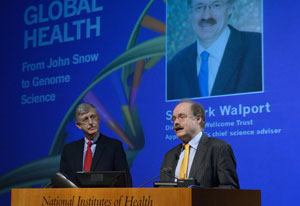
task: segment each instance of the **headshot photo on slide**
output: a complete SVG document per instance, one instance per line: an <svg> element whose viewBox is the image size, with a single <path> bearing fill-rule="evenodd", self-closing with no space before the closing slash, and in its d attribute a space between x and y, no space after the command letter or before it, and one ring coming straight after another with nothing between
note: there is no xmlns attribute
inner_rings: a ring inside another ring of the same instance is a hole
<svg viewBox="0 0 300 206"><path fill-rule="evenodd" d="M167 26L166 71L166 101L187 98L205 98L215 96L231 95L262 92L263 88L263 29L262 0L253 1L245 0L167 0Z"/></svg>

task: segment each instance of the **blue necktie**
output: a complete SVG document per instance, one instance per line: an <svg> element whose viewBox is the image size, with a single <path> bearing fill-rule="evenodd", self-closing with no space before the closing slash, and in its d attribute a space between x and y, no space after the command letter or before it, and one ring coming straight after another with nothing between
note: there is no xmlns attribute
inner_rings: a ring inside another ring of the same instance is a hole
<svg viewBox="0 0 300 206"><path fill-rule="evenodd" d="M201 54L201 63L200 70L198 78L200 92L200 96L202 97L209 96L208 87L208 61L209 53L207 51L203 51Z"/></svg>

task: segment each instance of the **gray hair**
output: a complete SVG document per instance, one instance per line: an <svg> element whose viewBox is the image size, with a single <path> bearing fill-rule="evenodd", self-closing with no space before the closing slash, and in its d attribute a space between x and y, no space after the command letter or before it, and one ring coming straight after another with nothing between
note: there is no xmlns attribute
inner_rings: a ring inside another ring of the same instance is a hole
<svg viewBox="0 0 300 206"><path fill-rule="evenodd" d="M97 113L97 110L95 106L91 104L87 103L81 103L83 104L79 104L76 109L75 114L75 121L78 122L79 120L79 116L80 116L89 112L92 110L95 110Z"/></svg>

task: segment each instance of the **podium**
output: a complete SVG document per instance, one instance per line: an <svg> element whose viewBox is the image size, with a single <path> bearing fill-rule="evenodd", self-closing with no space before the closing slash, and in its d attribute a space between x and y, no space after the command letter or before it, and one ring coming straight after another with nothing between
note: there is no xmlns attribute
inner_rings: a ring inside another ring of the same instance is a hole
<svg viewBox="0 0 300 206"><path fill-rule="evenodd" d="M261 194L260 190L217 189L187 188L50 188L48 189L12 189L11 194L11 206L52 206L56 205L65 206L261 206Z"/></svg>

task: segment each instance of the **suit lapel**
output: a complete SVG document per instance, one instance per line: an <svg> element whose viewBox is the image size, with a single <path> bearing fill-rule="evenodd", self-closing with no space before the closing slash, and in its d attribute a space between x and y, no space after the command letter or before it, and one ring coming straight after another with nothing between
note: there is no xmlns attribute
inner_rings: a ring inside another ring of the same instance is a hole
<svg viewBox="0 0 300 206"><path fill-rule="evenodd" d="M184 69L184 75L187 80L188 84L189 84L192 91L197 91L198 96L200 96L199 86L198 85L197 66L196 61L197 63L197 42L196 42L192 44L189 50L191 51L187 52L186 59L186 64L185 62L186 67Z"/></svg>
<svg viewBox="0 0 300 206"><path fill-rule="evenodd" d="M195 177L197 173L197 172L201 171L201 167L203 166L203 159L205 156L207 148L206 145L208 137L204 134L202 134L202 136L198 145L193 161L190 172L189 177Z"/></svg>
<svg viewBox="0 0 300 206"><path fill-rule="evenodd" d="M105 138L100 132L99 138L96 143L96 148L93 158L91 167L91 171L94 171L103 154L105 146Z"/></svg>
<svg viewBox="0 0 300 206"><path fill-rule="evenodd" d="M176 145L178 146L176 147L174 153L175 151L174 155L175 154L173 161L171 163L172 172L172 176L175 176L176 168L176 167L178 163L179 158L182 148L182 144L178 144L180 145Z"/></svg>
<svg viewBox="0 0 300 206"><path fill-rule="evenodd" d="M75 153L74 151L75 157L73 158L80 161L76 161L76 167L75 165L76 171L82 171L83 169L83 160L84 146L84 142L85 144L84 137L81 141L80 140L76 146Z"/></svg>
<svg viewBox="0 0 300 206"><path fill-rule="evenodd" d="M243 54L243 50L241 42L242 41L240 33L235 29L233 27L229 26L229 27L231 31L229 39L227 44L225 50L220 66L219 70L217 74L211 95L213 95L222 94L224 90L225 91L227 87L234 87L234 81L232 81L232 77L237 75L239 71L239 65L242 59Z"/></svg>

